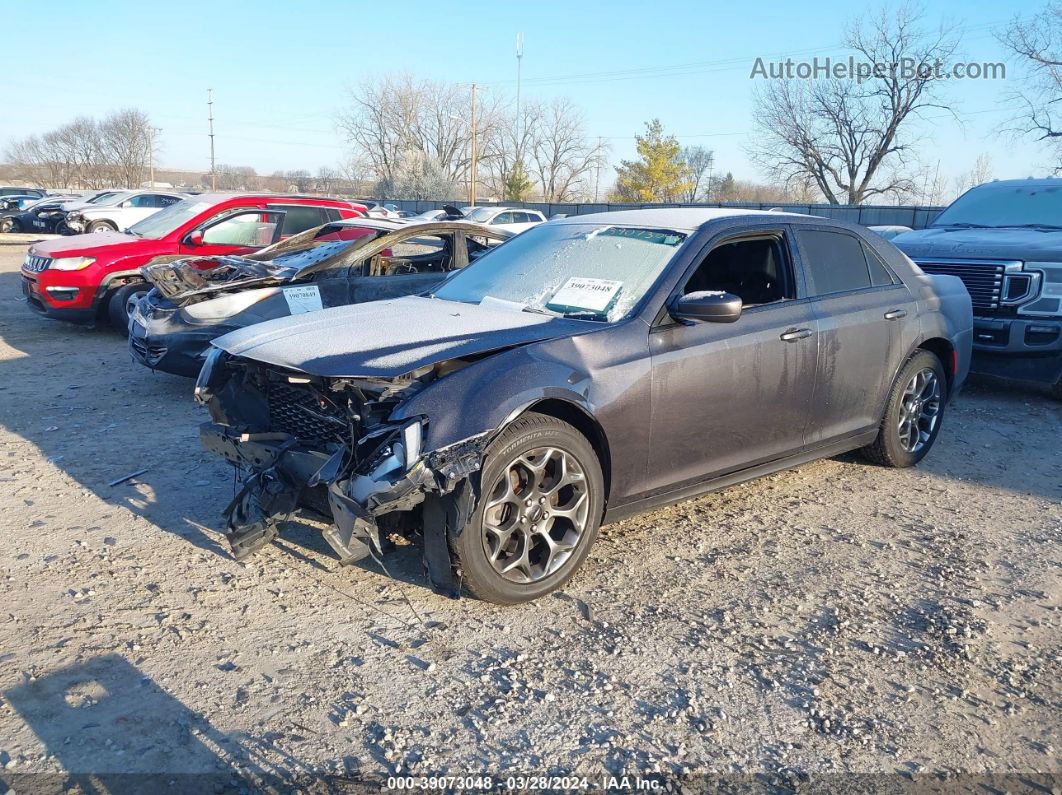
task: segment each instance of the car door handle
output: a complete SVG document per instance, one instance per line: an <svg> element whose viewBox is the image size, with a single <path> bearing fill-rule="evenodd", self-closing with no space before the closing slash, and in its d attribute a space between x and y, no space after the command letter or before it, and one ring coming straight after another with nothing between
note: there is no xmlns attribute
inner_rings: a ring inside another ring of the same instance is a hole
<svg viewBox="0 0 1062 795"><path fill-rule="evenodd" d="M896 320L901 319L907 316L907 311L902 309L895 309L889 311L884 314L884 318L887 320Z"/></svg>
<svg viewBox="0 0 1062 795"><path fill-rule="evenodd" d="M810 337L813 333L812 329L806 328L802 328L798 329L790 329L780 335L780 340L787 342L795 342Z"/></svg>

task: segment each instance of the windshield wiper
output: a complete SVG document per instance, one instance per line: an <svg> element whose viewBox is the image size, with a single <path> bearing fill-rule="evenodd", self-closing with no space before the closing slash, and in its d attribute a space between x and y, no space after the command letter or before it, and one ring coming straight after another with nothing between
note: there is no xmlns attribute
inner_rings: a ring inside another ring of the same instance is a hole
<svg viewBox="0 0 1062 795"><path fill-rule="evenodd" d="M1038 223L1032 223L1028 224L1006 224L994 228L1024 228L1037 229L1043 231L1051 231L1062 230L1062 226Z"/></svg>
<svg viewBox="0 0 1062 795"><path fill-rule="evenodd" d="M935 227L950 228L998 228L989 225L965 222L955 222L957 223L934 224Z"/></svg>
<svg viewBox="0 0 1062 795"><path fill-rule="evenodd" d="M521 311L526 312L550 316L553 317L564 317L561 314L553 311L531 305L525 305Z"/></svg>

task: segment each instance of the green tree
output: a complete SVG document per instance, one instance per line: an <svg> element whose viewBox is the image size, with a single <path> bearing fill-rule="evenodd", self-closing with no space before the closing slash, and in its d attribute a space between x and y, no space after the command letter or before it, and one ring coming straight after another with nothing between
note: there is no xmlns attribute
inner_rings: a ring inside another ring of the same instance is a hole
<svg viewBox="0 0 1062 795"><path fill-rule="evenodd" d="M716 192L717 200L722 202L734 200L736 189L736 182L731 172L727 172L724 178L717 184Z"/></svg>
<svg viewBox="0 0 1062 795"><path fill-rule="evenodd" d="M657 118L646 124L646 134L636 137L639 159L632 161L623 160L616 168L617 176L616 192L624 201L645 203L678 201L683 193L689 191L692 186L690 170L683 158L681 148L674 136L666 136L662 124Z"/></svg>
<svg viewBox="0 0 1062 795"><path fill-rule="evenodd" d="M503 185L503 201L525 201L530 193L533 185L521 161L518 160L506 176Z"/></svg>

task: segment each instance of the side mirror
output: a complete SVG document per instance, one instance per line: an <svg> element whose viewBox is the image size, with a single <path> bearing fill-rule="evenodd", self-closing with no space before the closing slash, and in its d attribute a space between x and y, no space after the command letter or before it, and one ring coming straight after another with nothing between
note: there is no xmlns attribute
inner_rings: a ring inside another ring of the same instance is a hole
<svg viewBox="0 0 1062 795"><path fill-rule="evenodd" d="M197 229L189 233L187 240L190 245L199 246L204 245L204 238L203 231Z"/></svg>
<svg viewBox="0 0 1062 795"><path fill-rule="evenodd" d="M733 294L719 291L701 291L687 294L678 298L670 309L670 314L677 319L692 322L705 322L732 323L739 319L742 309L742 299Z"/></svg>

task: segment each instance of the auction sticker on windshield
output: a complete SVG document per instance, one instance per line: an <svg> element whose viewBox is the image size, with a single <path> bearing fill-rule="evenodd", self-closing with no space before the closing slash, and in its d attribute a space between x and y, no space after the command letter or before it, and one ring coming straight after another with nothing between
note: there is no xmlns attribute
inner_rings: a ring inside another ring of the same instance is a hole
<svg viewBox="0 0 1062 795"><path fill-rule="evenodd" d="M581 277L571 277L549 301L545 306L553 311L566 312L585 310L603 313L613 302L624 284L620 281Z"/></svg>
<svg viewBox="0 0 1062 795"><path fill-rule="evenodd" d="M318 285L311 285L301 287L287 288L282 291L288 306L291 315L319 310L323 308Z"/></svg>

